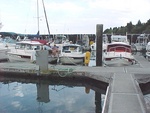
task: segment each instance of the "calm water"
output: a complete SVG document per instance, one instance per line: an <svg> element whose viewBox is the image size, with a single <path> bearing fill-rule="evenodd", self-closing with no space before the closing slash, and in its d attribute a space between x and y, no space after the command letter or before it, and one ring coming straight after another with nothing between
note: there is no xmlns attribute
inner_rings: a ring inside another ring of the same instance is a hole
<svg viewBox="0 0 150 113"><path fill-rule="evenodd" d="M40 83L29 83L30 79L28 83L10 82L8 83L9 80L6 81L8 82L1 80L4 79L0 77L1 82L0 83L0 113L100 113L101 109L101 105L102 105L104 100L104 96L99 93L94 91L95 90L89 90L89 88L86 89L84 86L69 86L61 85L55 84L57 85L52 85Z"/></svg>

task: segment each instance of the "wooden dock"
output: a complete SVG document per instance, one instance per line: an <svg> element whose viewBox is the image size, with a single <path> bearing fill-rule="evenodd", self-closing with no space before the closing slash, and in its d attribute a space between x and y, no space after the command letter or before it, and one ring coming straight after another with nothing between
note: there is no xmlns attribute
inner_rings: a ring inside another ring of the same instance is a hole
<svg viewBox="0 0 150 113"><path fill-rule="evenodd" d="M137 61L137 64L133 65L134 66L116 67L99 67L101 66L96 67L78 66L58 65L48 65L48 70L44 71L40 71L38 65L32 63L22 62L14 62L0 63L0 74L4 76L5 74L12 73L19 74L19 76L47 76L68 77L86 77L101 81L109 84L108 88L107 89L106 98L107 96L104 106L103 113L148 113L149 111L147 110L143 95L141 90L139 86L140 83L145 83L150 82L150 68L149 70L150 63L142 56L138 55L134 57Z"/></svg>

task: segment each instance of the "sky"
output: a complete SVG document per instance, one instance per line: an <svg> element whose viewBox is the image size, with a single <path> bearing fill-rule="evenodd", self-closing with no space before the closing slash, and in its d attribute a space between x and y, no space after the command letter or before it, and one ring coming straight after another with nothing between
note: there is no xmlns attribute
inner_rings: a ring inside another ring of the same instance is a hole
<svg viewBox="0 0 150 113"><path fill-rule="evenodd" d="M127 26L127 23L132 22L132 24L137 24L137 23L139 19L142 23L146 23L150 18L150 0L44 0L45 7L50 31L51 34L95 34L96 32L96 25L99 24L103 24L103 31L108 28L113 27ZM0 0L0 23L2 22L3 26L0 30L0 32L4 31L5 32L13 32L25 34L36 34L38 30L38 24L37 20L39 20L39 26L40 34L48 34L48 33L44 12L42 2L42 0L38 0L39 6L39 16L37 16L37 0Z"/></svg>

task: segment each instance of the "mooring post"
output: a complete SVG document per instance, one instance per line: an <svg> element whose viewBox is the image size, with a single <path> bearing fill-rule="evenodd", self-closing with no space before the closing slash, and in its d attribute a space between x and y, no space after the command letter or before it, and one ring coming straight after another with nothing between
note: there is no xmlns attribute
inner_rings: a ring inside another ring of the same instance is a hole
<svg viewBox="0 0 150 113"><path fill-rule="evenodd" d="M101 113L102 111L102 105L101 107L102 103L102 96L101 98L102 94L100 94L100 93L95 91L95 104L96 106L95 113Z"/></svg>
<svg viewBox="0 0 150 113"><path fill-rule="evenodd" d="M39 72L46 71L44 72L48 71L48 51L46 50L37 50L36 53L36 64L39 65Z"/></svg>
<svg viewBox="0 0 150 113"><path fill-rule="evenodd" d="M101 24L97 24L96 27L96 66L102 66L103 63L102 62L103 48L103 25Z"/></svg>

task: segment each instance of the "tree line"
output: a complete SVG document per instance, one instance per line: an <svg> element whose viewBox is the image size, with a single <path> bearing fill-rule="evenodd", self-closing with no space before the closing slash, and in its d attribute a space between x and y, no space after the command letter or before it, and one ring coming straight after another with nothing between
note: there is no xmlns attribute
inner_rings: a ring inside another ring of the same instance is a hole
<svg viewBox="0 0 150 113"><path fill-rule="evenodd" d="M125 35L126 33L131 34L141 34L145 33L146 34L150 34L150 18L146 23L142 23L139 19L136 25L133 25L131 21L129 23L128 22L126 26L117 27L106 29L104 32L104 34L113 34L111 33L116 34L120 34Z"/></svg>

